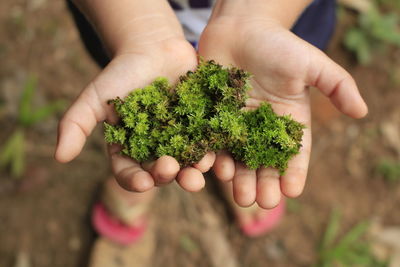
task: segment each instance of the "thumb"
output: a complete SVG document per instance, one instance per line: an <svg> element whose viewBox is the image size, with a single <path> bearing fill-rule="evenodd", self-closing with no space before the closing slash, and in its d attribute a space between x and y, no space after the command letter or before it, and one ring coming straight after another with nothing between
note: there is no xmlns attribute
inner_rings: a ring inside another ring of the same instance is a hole
<svg viewBox="0 0 400 267"><path fill-rule="evenodd" d="M85 143L86 139L91 133L97 123L106 119L106 112L101 102L95 87L95 82L91 82L83 91L64 115L59 124L58 133L58 140L56 148L55 157L56 160L63 163L68 162L75 158L81 151Z"/></svg>
<svg viewBox="0 0 400 267"><path fill-rule="evenodd" d="M313 51L312 51L309 64L310 64L307 80L308 85L316 87L326 96L330 98L331 102L343 113L354 118L362 118L369 112L366 104L361 96L354 80L350 74L344 69L332 60L324 53L316 48L312 47Z"/></svg>
<svg viewBox="0 0 400 267"><path fill-rule="evenodd" d="M116 122L118 119L111 106L107 105L107 100L112 99L118 96L123 97L127 95L134 88L140 88L147 84L152 80L153 76L149 76L150 70L157 72L149 63L147 57L140 57L135 54L129 54L117 57L110 62L104 70L100 72L97 76L82 92L65 114L59 123L58 136L58 141L55 154L55 159L62 163L68 162L75 158L81 151L86 141L86 139L91 133L97 123L107 119L110 122Z"/></svg>

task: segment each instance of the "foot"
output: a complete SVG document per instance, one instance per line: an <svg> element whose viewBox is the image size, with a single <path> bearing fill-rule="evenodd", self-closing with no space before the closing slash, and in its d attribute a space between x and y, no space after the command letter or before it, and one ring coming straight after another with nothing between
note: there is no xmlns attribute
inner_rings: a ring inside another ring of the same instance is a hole
<svg viewBox="0 0 400 267"><path fill-rule="evenodd" d="M150 203L154 196L155 191L153 190L143 193L135 193L129 192L121 188L117 183L114 178L110 178L105 182L100 201L94 207L92 217L93 226L99 234L99 238L94 243L90 259L89 267L109 267L148 266L155 248L155 239L154 232L148 230L151 224L148 215L148 210Z"/></svg>
<svg viewBox="0 0 400 267"><path fill-rule="evenodd" d="M101 201L94 206L92 217L93 226L100 235L105 238L121 245L128 245L139 240L146 230L149 223L147 212L150 202L154 196L154 190L148 191L149 192L137 193L129 192L121 188L113 178L111 178L105 182L102 194Z"/></svg>
<svg viewBox="0 0 400 267"><path fill-rule="evenodd" d="M257 237L267 233L273 229L278 225L282 218L284 214L285 210L285 203L284 198L274 209L264 209L255 204L248 207L241 207L237 205L233 198L232 182L228 182L220 184L232 209L236 218L238 225L241 230L246 236L253 237Z"/></svg>
<svg viewBox="0 0 400 267"><path fill-rule="evenodd" d="M130 192L124 189L118 184L114 178L110 178L105 182L102 193L101 198L101 203L105 208L110 216L124 224L128 226L134 227L138 225L141 225L143 220L147 217L148 209L154 197L156 190L152 190L140 193Z"/></svg>
<svg viewBox="0 0 400 267"><path fill-rule="evenodd" d="M155 233L152 231L146 231L140 240L140 241L127 246L121 246L107 239L101 237L96 240L92 248L88 267L145 267L152 266L151 262L155 249Z"/></svg>

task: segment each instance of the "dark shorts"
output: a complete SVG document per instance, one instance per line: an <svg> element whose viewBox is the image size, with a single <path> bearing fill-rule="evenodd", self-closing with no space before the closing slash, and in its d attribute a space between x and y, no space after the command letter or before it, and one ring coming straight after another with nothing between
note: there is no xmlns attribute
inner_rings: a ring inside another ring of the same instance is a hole
<svg viewBox="0 0 400 267"><path fill-rule="evenodd" d="M307 8L299 19L296 23L292 30L295 34L317 47L323 50L327 47L329 41L334 31L336 23L336 0L316 0Z"/></svg>
<svg viewBox="0 0 400 267"><path fill-rule="evenodd" d="M292 30L297 35L320 49L325 49L333 33L336 23L335 8L336 0L315 0L304 12L296 23ZM78 9L74 6L70 0L67 0L68 7L72 14L82 40L86 48L95 61L103 68L109 61L109 60L98 37L92 27Z"/></svg>

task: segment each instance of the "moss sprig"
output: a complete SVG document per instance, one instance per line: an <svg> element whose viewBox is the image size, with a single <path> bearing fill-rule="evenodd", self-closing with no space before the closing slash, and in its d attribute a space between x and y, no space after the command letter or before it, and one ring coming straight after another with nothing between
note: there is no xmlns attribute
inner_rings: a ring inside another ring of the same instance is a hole
<svg viewBox="0 0 400 267"><path fill-rule="evenodd" d="M242 110L248 97L247 92L251 89L249 81L250 74L236 67L224 68L213 61L200 62L196 71L190 72L180 78L178 84L174 87L164 78L158 78L151 84L141 89L136 89L123 99L119 98L109 101L114 107L116 112L120 118L120 122L116 125L104 124L106 142L122 145L121 153L140 162L158 158L164 155L169 155L177 159L182 167L198 162L208 151L226 150L231 152L235 159L244 162L250 169L256 169L262 166L277 168L282 174L287 167L289 160L295 155L299 153L303 133L304 125L291 119L291 116L277 116L269 103L262 103L258 109L247 111Z"/></svg>

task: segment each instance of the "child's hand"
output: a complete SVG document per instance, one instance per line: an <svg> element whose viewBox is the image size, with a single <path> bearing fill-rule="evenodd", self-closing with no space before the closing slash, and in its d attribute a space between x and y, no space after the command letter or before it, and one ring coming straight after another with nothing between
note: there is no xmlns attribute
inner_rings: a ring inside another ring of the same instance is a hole
<svg viewBox="0 0 400 267"><path fill-rule="evenodd" d="M103 9L105 15L110 16L108 1L97 1L99 12L87 16L96 18L94 22L113 56L110 64L85 88L77 99L68 110L60 122L57 150L55 156L58 161L67 162L76 157L81 151L87 138L97 123L106 120L114 124L117 120L113 107L107 104L107 100L125 96L134 89L144 87L160 76L168 77L171 82L175 82L179 76L196 67L197 63L197 57L194 49L184 38L182 30L174 17L166 19L164 13L159 10L150 16L142 12L135 17L135 13L148 4L141 1L135 3L141 5L131 12L126 11L134 1L120 0L125 4L112 22L98 21ZM214 163L215 154L207 154L201 162L192 167L188 167L181 170L177 161L173 157L163 156L153 163L141 164L118 154L119 148L113 145L109 150L113 172L119 184L127 190L140 192L148 190L157 185L167 184L177 178L178 183L185 189L189 191L198 191L204 186L204 179L202 173L208 170ZM119 20L123 17L125 12L129 19L124 27ZM112 30L110 24L119 24L118 29ZM161 5L155 5L158 9L164 2L155 1ZM167 15L174 16L171 10ZM111 36L109 42L106 36ZM147 8L152 10L152 5ZM114 8L119 5L115 3Z"/></svg>
<svg viewBox="0 0 400 267"><path fill-rule="evenodd" d="M215 10L211 19L200 40L199 47L199 54L206 59L213 59L220 64L238 66L254 75L252 81L253 89L249 93L250 97L247 104L247 108L255 108L263 101L269 101L277 114L291 114L294 119L303 123L308 127L304 131L302 147L299 155L292 159L286 172L282 177L276 169L262 168L256 171L247 169L242 163L234 162L231 156L225 153L219 154L213 167L216 175L222 181L233 181L233 190L235 201L241 206L248 206L256 202L263 208L273 208L279 203L282 193L289 197L296 197L300 195L303 189L306 179L311 147L311 129L309 95L308 85L316 87L331 100L334 105L343 113L354 118L360 118L366 115L367 107L360 95L353 79L345 70L335 63L319 50L296 36L274 19L268 19L265 11L258 15L258 10L252 11L247 9L233 8L229 14L224 16L220 10ZM232 15L236 10L245 12L237 16Z"/></svg>

